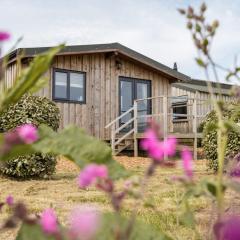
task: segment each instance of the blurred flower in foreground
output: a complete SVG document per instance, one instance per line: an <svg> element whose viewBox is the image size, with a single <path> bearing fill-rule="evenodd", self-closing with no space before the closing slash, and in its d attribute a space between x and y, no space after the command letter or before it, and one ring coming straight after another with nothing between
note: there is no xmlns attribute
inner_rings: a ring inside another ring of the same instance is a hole
<svg viewBox="0 0 240 240"><path fill-rule="evenodd" d="M217 222L214 226L214 232L216 239L217 240L239 240L240 238L240 216L230 216L224 220Z"/></svg>
<svg viewBox="0 0 240 240"><path fill-rule="evenodd" d="M10 39L10 34L6 32L0 31L0 42L2 42Z"/></svg>
<svg viewBox="0 0 240 240"><path fill-rule="evenodd" d="M189 149L188 147L184 147L181 152L181 156L183 164L183 167L185 174L186 177L191 178L193 177L193 162L192 153Z"/></svg>
<svg viewBox="0 0 240 240"><path fill-rule="evenodd" d="M13 196L9 195L8 197L7 195L6 202L9 206L12 206L14 204L14 200Z"/></svg>
<svg viewBox="0 0 240 240"><path fill-rule="evenodd" d="M141 142L141 147L148 152L149 157L150 157L156 162L162 162L165 156L168 157L172 157L175 155L176 151L176 149L177 141L175 137L171 136L166 139L162 141L159 141L157 135L153 129L149 129L145 132L144 137L144 138Z"/></svg>
<svg viewBox="0 0 240 240"><path fill-rule="evenodd" d="M23 144L30 144L38 140L38 134L37 129L34 125L30 124L24 124L8 132L4 133L4 143L2 147L2 152L5 154L9 152L14 145Z"/></svg>
<svg viewBox="0 0 240 240"><path fill-rule="evenodd" d="M42 214L40 220L40 224L44 232L48 234L54 234L58 231L58 227L57 218L55 213L53 209L49 208L50 209L46 209Z"/></svg>
<svg viewBox="0 0 240 240"><path fill-rule="evenodd" d="M22 125L16 129L17 133L22 141L26 144L30 144L36 141L37 141L38 137L37 129L34 125L30 124L25 124L23 125Z"/></svg>
<svg viewBox="0 0 240 240"><path fill-rule="evenodd" d="M88 240L93 238L95 235L100 226L100 214L95 208L88 206L80 206L76 208L75 208L70 215L69 223L70 223L69 232L72 239Z"/></svg>
<svg viewBox="0 0 240 240"><path fill-rule="evenodd" d="M87 187L93 183L98 179L106 179L108 176L108 170L106 166L105 165L89 164L82 170L81 171L78 178L78 183L81 189Z"/></svg>

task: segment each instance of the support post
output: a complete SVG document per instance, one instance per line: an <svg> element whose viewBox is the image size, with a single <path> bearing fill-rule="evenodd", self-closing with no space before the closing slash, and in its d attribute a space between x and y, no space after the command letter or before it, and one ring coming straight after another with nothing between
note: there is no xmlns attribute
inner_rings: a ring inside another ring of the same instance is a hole
<svg viewBox="0 0 240 240"><path fill-rule="evenodd" d="M194 160L197 160L197 99L195 98L193 101L193 126L194 142ZM194 96L196 97L196 95Z"/></svg>
<svg viewBox="0 0 240 240"><path fill-rule="evenodd" d="M134 129L133 137L134 139L134 157L138 157L138 142L137 138L138 126L138 119L137 114L138 116L137 106L137 102L136 100L134 101L133 110L134 126L133 125Z"/></svg>
<svg viewBox="0 0 240 240"><path fill-rule="evenodd" d="M114 128L115 124L113 124L111 128L111 142L112 154L115 155L115 129Z"/></svg>
<svg viewBox="0 0 240 240"><path fill-rule="evenodd" d="M168 132L168 101L167 96L164 96L163 99L163 134L164 140L166 140ZM167 160L167 156L164 156L164 159Z"/></svg>

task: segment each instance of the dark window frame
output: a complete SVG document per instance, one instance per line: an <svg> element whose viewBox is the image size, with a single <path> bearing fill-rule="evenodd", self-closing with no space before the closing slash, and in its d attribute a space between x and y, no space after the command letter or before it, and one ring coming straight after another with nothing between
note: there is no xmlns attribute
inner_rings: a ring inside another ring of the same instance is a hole
<svg viewBox="0 0 240 240"><path fill-rule="evenodd" d="M188 113L188 105L187 107L188 101L188 96L186 95L182 95L184 96L181 96L178 98L182 97L186 97L186 100L184 100L177 102L172 102L171 106L172 105L173 116L173 120L172 118L173 123L182 122L187 122L189 120L188 117L189 116L178 116L175 118L174 119L174 114L178 114L179 113L174 113L174 108L178 108L185 107L186 109L186 113L182 113L187 115ZM180 112L179 114L181 114Z"/></svg>
<svg viewBox="0 0 240 240"><path fill-rule="evenodd" d="M52 75L52 99L57 102L70 103L86 104L86 72L74 70L65 69L57 68L53 68ZM70 98L70 74L72 73L82 74L84 75L83 82L83 92L84 96L82 101L72 100ZM66 73L67 75L67 98L59 98L55 96L55 75L56 77L55 73L57 72Z"/></svg>
<svg viewBox="0 0 240 240"><path fill-rule="evenodd" d="M148 79L145 79L133 77L129 77L121 75L119 76L118 77L118 108L119 116L122 114L121 109L121 81L131 82L132 84L132 105L134 104L134 100L137 95L136 87L137 83L144 83L148 85L148 94L150 97L151 99L152 95L152 81ZM148 103L147 111L150 116L152 113L152 100L150 99ZM121 120L119 120L119 124L121 127ZM133 117L133 112L131 112L131 117ZM141 129L139 129L137 130L141 132ZM120 131L124 132L124 129ZM134 125L130 126L133 127L133 126Z"/></svg>
<svg viewBox="0 0 240 240"><path fill-rule="evenodd" d="M149 87L149 91L148 93L152 98L152 81L148 79L137 78L133 77L128 77L120 75L118 78L118 107L119 117L121 114L121 81L127 81L132 83L132 95L134 99L136 95L137 95L136 90L136 86L137 82L141 83L147 83ZM149 110L148 108L149 114L152 114L152 102L153 101L149 100ZM134 100L133 98L132 100L132 106L134 102Z"/></svg>

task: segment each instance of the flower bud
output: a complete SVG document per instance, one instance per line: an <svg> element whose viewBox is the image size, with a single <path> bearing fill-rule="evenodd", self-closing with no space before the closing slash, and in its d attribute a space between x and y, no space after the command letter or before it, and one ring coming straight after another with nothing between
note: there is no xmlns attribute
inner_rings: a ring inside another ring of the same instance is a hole
<svg viewBox="0 0 240 240"><path fill-rule="evenodd" d="M192 22L189 21L187 24L187 28L191 30L193 25L192 26Z"/></svg>
<svg viewBox="0 0 240 240"><path fill-rule="evenodd" d="M207 8L206 4L203 2L200 8L201 12L205 12Z"/></svg>

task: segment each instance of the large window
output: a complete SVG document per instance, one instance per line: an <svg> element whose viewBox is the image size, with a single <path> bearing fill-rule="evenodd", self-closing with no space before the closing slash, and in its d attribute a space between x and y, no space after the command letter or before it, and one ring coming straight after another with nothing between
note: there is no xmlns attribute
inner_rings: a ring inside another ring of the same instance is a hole
<svg viewBox="0 0 240 240"><path fill-rule="evenodd" d="M82 103L86 103L86 73L82 72L68 70L58 69L54 69L53 72L53 100L60 101L75 102Z"/></svg>
<svg viewBox="0 0 240 240"><path fill-rule="evenodd" d="M172 103L173 117L173 121L183 121L187 119L187 104L188 100L187 96L183 95L185 96L173 97L172 99Z"/></svg>

